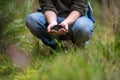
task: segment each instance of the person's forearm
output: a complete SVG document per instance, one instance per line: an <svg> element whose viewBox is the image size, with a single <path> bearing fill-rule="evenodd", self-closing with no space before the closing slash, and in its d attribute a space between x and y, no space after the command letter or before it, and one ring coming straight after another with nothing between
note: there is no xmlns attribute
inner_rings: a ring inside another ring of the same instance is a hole
<svg viewBox="0 0 120 80"><path fill-rule="evenodd" d="M50 24L51 23L57 23L57 17L55 12L51 11L47 11L44 13L48 23Z"/></svg>
<svg viewBox="0 0 120 80"><path fill-rule="evenodd" d="M77 11L72 11L68 16L63 22L68 23L66 24L71 25L80 17L80 13Z"/></svg>

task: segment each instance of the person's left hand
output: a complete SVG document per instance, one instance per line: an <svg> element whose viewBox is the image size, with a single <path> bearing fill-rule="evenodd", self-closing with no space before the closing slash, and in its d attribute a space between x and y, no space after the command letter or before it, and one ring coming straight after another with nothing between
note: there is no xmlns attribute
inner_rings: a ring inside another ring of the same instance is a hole
<svg viewBox="0 0 120 80"><path fill-rule="evenodd" d="M61 27L58 31L58 34L61 35L66 35L64 34L68 33L68 24L64 22L63 22L59 24Z"/></svg>

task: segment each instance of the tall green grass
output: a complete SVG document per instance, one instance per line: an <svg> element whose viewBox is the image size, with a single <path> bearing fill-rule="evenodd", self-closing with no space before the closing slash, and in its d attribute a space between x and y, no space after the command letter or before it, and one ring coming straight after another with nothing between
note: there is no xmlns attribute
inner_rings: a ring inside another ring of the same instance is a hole
<svg viewBox="0 0 120 80"><path fill-rule="evenodd" d="M9 24L11 25L10 31L12 29L13 32L11 32L7 29L4 30L6 31L5 34L11 33L9 35L9 36L13 36L9 39L12 39L13 42L9 42L11 43L18 47L24 49L22 50L26 52L31 55L30 62L30 63L25 69L21 70L22 69L15 66L10 62L9 55L6 56L9 58L7 58L2 55L0 55L0 65L3 65L1 66L0 67L0 80L120 80L120 63L119 65L120 59L120 55L118 50L116 53L115 44L115 35L113 29L109 27L105 26L102 25L99 21L99 17L97 17L96 21L95 26L94 36L90 40L88 45L86 45L85 49L74 48L69 51L64 51L52 52L50 48L46 46L38 39L34 37L33 36L28 30L25 26L24 22L25 16L22 19L18 14L19 18L14 19L13 23ZM101 14L100 13L97 13L94 15L99 16ZM97 9L100 6L96 5L95 5ZM96 11L98 10L96 9L95 9Z"/></svg>
<svg viewBox="0 0 120 80"><path fill-rule="evenodd" d="M78 48L76 49L71 49L71 51L66 51L68 52L61 51L49 56L45 55L40 55L43 54L42 50L43 51L47 51L45 53L49 54L50 52L50 48L43 45L42 43L39 43L40 47L41 45L47 48L45 48L39 47L40 51L39 51L32 53L32 56L31 63L27 68L26 70L22 71L18 68L12 68L12 70L7 77L8 78L4 77L4 80L7 80L9 77L9 80L119 80L120 78L119 73L120 75L120 66L119 62L120 60L119 56L115 53L114 46L114 36L112 32L111 34L111 29L106 32L106 27L100 27L102 26L98 23L96 23L95 32L94 36L93 37L90 41L88 45L86 46L84 50Z"/></svg>

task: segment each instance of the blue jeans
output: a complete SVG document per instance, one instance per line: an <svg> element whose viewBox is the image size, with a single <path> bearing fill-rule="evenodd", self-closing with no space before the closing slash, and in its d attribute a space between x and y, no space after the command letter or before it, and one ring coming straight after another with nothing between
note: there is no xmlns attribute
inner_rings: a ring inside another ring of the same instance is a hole
<svg viewBox="0 0 120 80"><path fill-rule="evenodd" d="M84 16L79 18L72 24L74 25L70 26L69 27L69 32L65 35L58 36L60 40L72 40L73 44L75 44L79 46L84 44L90 39L93 34L94 26L93 22L86 16ZM34 35L38 38L41 39L44 44L49 46L53 48L55 47L56 43L53 36L51 35L47 32L47 28L48 24L44 15L42 12L36 12L34 13L33 13L29 15L28 16L26 19L26 24L28 28L31 32ZM65 18L63 17L57 17L57 20L58 24L62 22Z"/></svg>

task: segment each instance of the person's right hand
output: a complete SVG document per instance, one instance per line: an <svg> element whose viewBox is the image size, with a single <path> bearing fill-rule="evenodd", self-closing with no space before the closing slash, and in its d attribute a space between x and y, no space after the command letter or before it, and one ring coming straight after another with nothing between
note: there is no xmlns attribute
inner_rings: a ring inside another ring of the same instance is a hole
<svg viewBox="0 0 120 80"><path fill-rule="evenodd" d="M57 22L53 22L49 24L47 28L48 32L48 33L53 34L57 34L57 31L56 30L52 30L53 27L57 25Z"/></svg>

